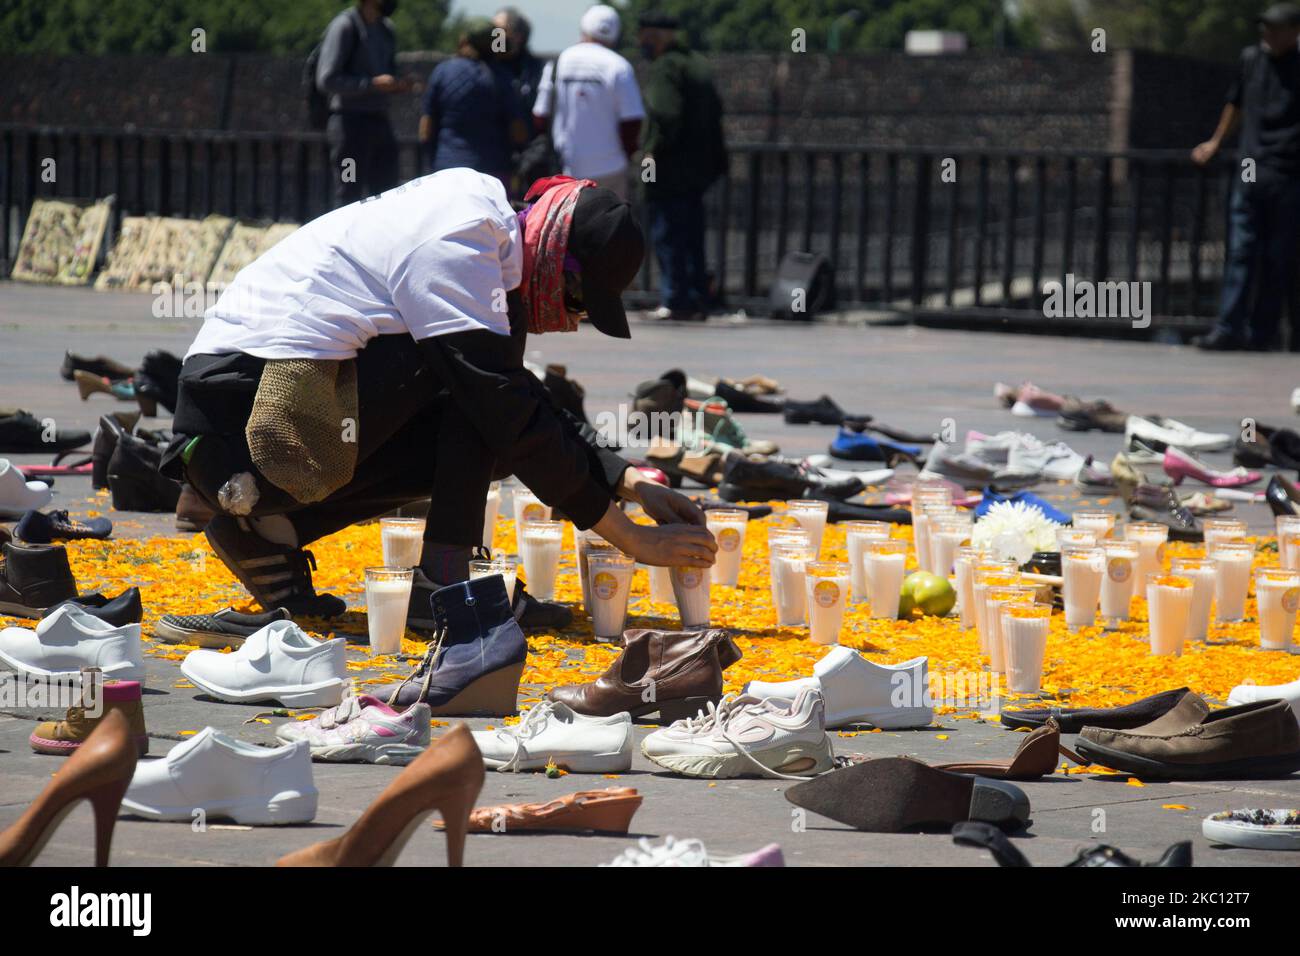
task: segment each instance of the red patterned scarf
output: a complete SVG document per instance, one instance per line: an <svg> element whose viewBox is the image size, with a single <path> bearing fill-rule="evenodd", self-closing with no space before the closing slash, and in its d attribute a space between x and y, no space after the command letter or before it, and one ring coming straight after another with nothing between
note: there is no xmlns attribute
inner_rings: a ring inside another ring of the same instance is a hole
<svg viewBox="0 0 1300 956"><path fill-rule="evenodd" d="M565 308L563 272L573 214L580 190L597 184L590 180L576 180L566 176L555 176L536 181L523 198L532 204L523 216L523 277L520 289L528 320L528 332L538 334L556 331L575 331L580 319Z"/></svg>

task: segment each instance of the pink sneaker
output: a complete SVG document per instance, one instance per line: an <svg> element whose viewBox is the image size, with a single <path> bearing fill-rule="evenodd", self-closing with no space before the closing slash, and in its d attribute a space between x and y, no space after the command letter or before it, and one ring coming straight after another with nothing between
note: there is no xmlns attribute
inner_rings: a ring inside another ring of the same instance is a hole
<svg viewBox="0 0 1300 956"><path fill-rule="evenodd" d="M1176 485L1180 483L1186 478L1192 478L1214 487L1227 488L1239 487L1257 482L1261 479L1261 474L1239 466L1227 471L1221 471L1212 468L1189 452L1170 446L1166 451L1163 460L1163 469Z"/></svg>
<svg viewBox="0 0 1300 956"><path fill-rule="evenodd" d="M1041 389L1032 383L1026 382L1019 389L1016 400L1011 407L1012 414L1022 417L1055 417L1060 413L1065 401L1064 397Z"/></svg>

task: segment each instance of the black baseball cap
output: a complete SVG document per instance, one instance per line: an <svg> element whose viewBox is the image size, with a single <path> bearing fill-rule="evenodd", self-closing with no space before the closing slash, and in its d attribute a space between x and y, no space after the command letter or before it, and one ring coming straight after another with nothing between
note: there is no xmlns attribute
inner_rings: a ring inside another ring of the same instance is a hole
<svg viewBox="0 0 1300 956"><path fill-rule="evenodd" d="M1274 26L1300 26L1300 6L1290 3L1279 3L1271 5L1256 18L1258 23Z"/></svg>
<svg viewBox="0 0 1300 956"><path fill-rule="evenodd" d="M606 187L590 186L579 191L570 229L567 251L575 257L581 266L583 302L589 321L604 334L620 338L631 338L621 294L632 283L641 267L645 252L645 241L641 228L633 216L631 206Z"/></svg>

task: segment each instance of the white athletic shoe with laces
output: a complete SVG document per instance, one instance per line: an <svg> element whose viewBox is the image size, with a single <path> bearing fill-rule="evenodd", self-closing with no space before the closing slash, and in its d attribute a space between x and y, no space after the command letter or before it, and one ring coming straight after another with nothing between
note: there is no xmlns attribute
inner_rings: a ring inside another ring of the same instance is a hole
<svg viewBox="0 0 1300 956"><path fill-rule="evenodd" d="M404 765L422 754L429 745L431 736L431 710L428 704L418 701L400 712L371 695L347 696L339 706L325 710L310 721L287 723L276 729L276 737L287 742L307 741L314 760L329 762L359 762L387 765Z"/></svg>
<svg viewBox="0 0 1300 956"><path fill-rule="evenodd" d="M834 647L813 666L814 676L781 682L750 681L745 688L746 695L762 699L794 700L803 689L820 692L824 700L826 729L834 729L865 723L884 730L925 727L933 721L933 709L925 703L928 696L928 658L918 657L895 665L882 665L868 660L851 648L840 645ZM906 706L895 701L906 701Z"/></svg>
<svg viewBox="0 0 1300 956"><path fill-rule="evenodd" d="M727 695L716 706L711 703L694 717L680 720L647 736L642 744L642 752L651 762L687 777L726 778L753 776L801 779L832 769L834 758L830 740L825 731L823 698L818 690L804 689L792 700Z"/></svg>
<svg viewBox="0 0 1300 956"><path fill-rule="evenodd" d="M527 711L517 724L488 731L474 731L473 737L483 755L485 766L505 772L544 769L549 763L573 773L616 773L631 770L633 727L631 717L626 711L607 717L591 717L578 714L562 702L542 701Z"/></svg>

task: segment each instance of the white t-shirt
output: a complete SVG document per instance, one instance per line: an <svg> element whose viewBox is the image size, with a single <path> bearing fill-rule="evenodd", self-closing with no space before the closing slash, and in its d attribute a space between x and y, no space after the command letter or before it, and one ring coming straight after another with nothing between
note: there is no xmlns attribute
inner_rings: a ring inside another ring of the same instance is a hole
<svg viewBox="0 0 1300 956"><path fill-rule="evenodd" d="M239 272L204 317L204 323L186 355L244 353L268 359L305 358L340 360L353 357L371 338L383 334L408 333L416 340L467 330L487 328L499 334L510 334L504 294L521 282L522 252L517 216L508 203L502 181L466 168L453 168L416 179L373 198L344 206L304 225Z"/></svg>
<svg viewBox="0 0 1300 956"><path fill-rule="evenodd" d="M558 117L552 128L553 140L564 162L566 174L579 178L596 178L623 171L627 165L627 157L620 142L618 126L621 121L645 119L645 111L633 68L621 55L596 42L581 42L563 51L557 59L560 82ZM554 64L546 64L534 107L534 116L545 117L552 116L555 91Z"/></svg>

